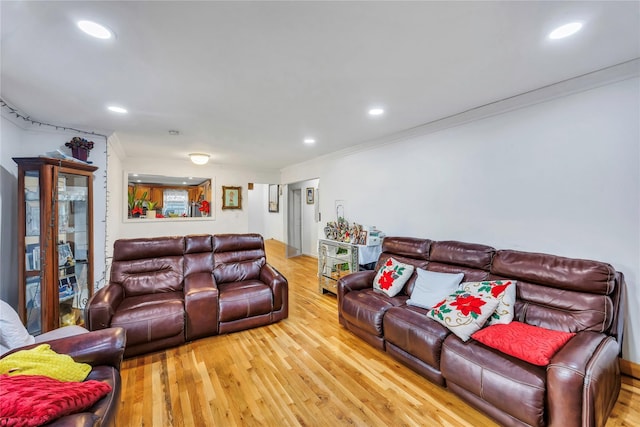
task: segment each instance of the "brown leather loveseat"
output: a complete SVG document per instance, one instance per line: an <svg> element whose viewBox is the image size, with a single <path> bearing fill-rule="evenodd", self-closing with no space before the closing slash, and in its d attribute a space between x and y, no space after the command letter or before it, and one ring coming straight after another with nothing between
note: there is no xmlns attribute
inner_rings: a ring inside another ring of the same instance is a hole
<svg viewBox="0 0 640 427"><path fill-rule="evenodd" d="M539 366L509 355L471 339L464 341L440 323L427 316L428 309L407 305L416 284L416 271L398 295L390 297L372 288L376 271L357 272L341 278L338 283L339 320L342 325L372 345L384 351L435 383L444 386L470 404L504 425L519 426L603 426L617 399L621 385L618 355L621 347L623 316L621 312L625 286L623 275L607 263L511 250L498 250L486 245L402 237L386 237L376 270L380 269L390 258L432 272L464 274L463 282L510 279L516 282L515 314L513 320L549 330L576 333L552 356L547 366Z"/></svg>
<svg viewBox="0 0 640 427"><path fill-rule="evenodd" d="M266 262L263 238L258 234L227 234L223 235L196 235L152 238L120 239L115 242L109 284L96 292L87 305L85 318L89 329L93 330L116 326L124 328L127 334L127 345L125 356L137 355L177 345L199 338L251 328L276 322L288 317L288 284L286 279Z"/></svg>

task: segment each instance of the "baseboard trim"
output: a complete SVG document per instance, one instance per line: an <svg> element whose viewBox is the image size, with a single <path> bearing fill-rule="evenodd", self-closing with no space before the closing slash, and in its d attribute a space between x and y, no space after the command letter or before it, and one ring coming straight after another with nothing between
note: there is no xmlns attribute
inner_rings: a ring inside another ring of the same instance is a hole
<svg viewBox="0 0 640 427"><path fill-rule="evenodd" d="M622 374L629 376L636 379L640 380L640 365L627 360L620 358L620 367Z"/></svg>

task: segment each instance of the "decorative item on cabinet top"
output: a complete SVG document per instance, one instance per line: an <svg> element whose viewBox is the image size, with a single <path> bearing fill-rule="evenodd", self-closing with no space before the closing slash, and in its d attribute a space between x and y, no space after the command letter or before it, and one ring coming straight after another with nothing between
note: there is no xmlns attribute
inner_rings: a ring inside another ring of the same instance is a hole
<svg viewBox="0 0 640 427"><path fill-rule="evenodd" d="M364 226L354 222L351 226L344 218L339 217L337 221L328 222L324 229L325 237L330 240L335 240L341 242L350 243L358 245L372 246L376 246L381 244L384 233L373 226Z"/></svg>
<svg viewBox="0 0 640 427"><path fill-rule="evenodd" d="M76 159L87 162L88 156L90 151L94 146L94 142L79 137L75 137L65 144L66 147L71 148L72 152L72 156Z"/></svg>

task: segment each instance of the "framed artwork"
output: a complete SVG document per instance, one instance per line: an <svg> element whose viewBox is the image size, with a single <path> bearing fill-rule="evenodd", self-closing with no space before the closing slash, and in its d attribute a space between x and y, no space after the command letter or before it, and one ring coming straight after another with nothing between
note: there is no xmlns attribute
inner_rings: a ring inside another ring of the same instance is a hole
<svg viewBox="0 0 640 427"><path fill-rule="evenodd" d="M72 266L74 259L73 254L71 249L69 243L58 244L58 265L60 268L64 266L69 262Z"/></svg>
<svg viewBox="0 0 640 427"><path fill-rule="evenodd" d="M279 212L279 185L275 185L271 184L270 183L269 188L268 211L271 212Z"/></svg>
<svg viewBox="0 0 640 427"><path fill-rule="evenodd" d="M367 231L363 231L360 231L358 235L356 240L356 244L361 245L366 245L367 237Z"/></svg>
<svg viewBox="0 0 640 427"><path fill-rule="evenodd" d="M240 186L235 187L231 186L222 186L222 209L242 209L241 201L242 195Z"/></svg>
<svg viewBox="0 0 640 427"><path fill-rule="evenodd" d="M313 187L310 187L306 188L306 203L309 204L314 204L315 198L315 192Z"/></svg>

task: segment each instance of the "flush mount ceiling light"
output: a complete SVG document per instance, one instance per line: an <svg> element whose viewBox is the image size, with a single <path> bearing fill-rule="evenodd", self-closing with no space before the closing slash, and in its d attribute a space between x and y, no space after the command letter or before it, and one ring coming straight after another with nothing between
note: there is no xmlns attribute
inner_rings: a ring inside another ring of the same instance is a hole
<svg viewBox="0 0 640 427"><path fill-rule="evenodd" d="M313 144L317 141L313 138L306 138L302 141L306 144Z"/></svg>
<svg viewBox="0 0 640 427"><path fill-rule="evenodd" d="M582 27L582 23L576 22L563 25L557 28L550 33L548 37L553 40L561 39L572 35L579 31Z"/></svg>
<svg viewBox="0 0 640 427"><path fill-rule="evenodd" d="M209 154L201 153L190 153L189 156L192 162L197 165L202 165L206 164L209 160L210 156Z"/></svg>
<svg viewBox="0 0 640 427"><path fill-rule="evenodd" d="M128 111L124 108L117 106L111 105L113 106L109 106L106 108L110 111L121 114L126 114L127 112Z"/></svg>
<svg viewBox="0 0 640 427"><path fill-rule="evenodd" d="M384 114L384 109L377 107L375 108L373 108L369 109L368 114L371 116L379 116L383 114Z"/></svg>
<svg viewBox="0 0 640 427"><path fill-rule="evenodd" d="M92 21L86 20L82 20L77 22L77 26L84 32L89 35L96 38L103 39L109 39L113 37L113 32L106 27L102 25Z"/></svg>

